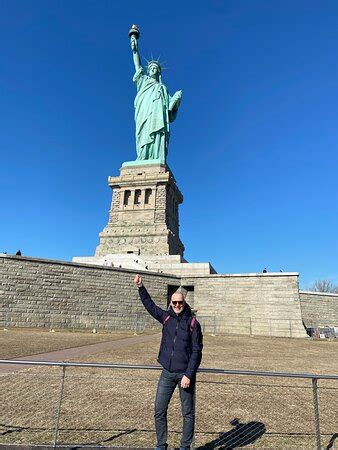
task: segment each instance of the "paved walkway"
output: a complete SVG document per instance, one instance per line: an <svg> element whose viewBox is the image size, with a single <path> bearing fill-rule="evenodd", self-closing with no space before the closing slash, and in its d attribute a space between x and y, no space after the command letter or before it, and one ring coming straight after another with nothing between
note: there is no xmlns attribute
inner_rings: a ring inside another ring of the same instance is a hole
<svg viewBox="0 0 338 450"><path fill-rule="evenodd" d="M156 333L157 334L141 335L110 341L87 345L79 347L71 348L28 356L19 358L15 358L15 360L51 361L66 361L73 360L95 354L115 349L125 347L144 342L150 342L158 338L160 334ZM11 373L33 367L28 365L21 366L16 364L0 364L0 374Z"/></svg>

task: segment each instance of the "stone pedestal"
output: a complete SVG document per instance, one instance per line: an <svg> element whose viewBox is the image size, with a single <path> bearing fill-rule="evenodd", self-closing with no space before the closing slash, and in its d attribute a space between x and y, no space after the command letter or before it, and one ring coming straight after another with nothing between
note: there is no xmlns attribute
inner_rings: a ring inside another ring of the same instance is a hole
<svg viewBox="0 0 338 450"><path fill-rule="evenodd" d="M108 224L100 234L100 243L95 252L95 256L102 256L110 254L133 253L137 255L183 255L184 247L179 237L179 221L178 214L179 206L183 201L183 197L177 186L173 175L167 165L159 164L149 164L133 166L121 166L119 177L109 177L108 182L113 191L112 200Z"/></svg>

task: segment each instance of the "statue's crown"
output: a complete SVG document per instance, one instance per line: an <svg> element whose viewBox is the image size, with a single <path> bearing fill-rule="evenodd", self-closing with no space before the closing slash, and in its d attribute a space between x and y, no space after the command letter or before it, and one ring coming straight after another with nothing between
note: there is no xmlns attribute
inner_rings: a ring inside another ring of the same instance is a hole
<svg viewBox="0 0 338 450"><path fill-rule="evenodd" d="M155 60L153 59L149 61L147 61L147 68L149 71L149 67L154 64L158 66L160 73L162 72L162 68L160 63L159 60Z"/></svg>

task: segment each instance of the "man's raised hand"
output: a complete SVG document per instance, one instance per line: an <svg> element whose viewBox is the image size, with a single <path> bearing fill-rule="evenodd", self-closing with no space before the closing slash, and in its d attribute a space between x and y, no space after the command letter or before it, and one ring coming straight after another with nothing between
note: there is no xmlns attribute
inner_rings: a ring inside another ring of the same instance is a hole
<svg viewBox="0 0 338 450"><path fill-rule="evenodd" d="M138 286L136 287L141 287L142 285L142 279L140 275L138 274L137 274L134 279L134 283Z"/></svg>

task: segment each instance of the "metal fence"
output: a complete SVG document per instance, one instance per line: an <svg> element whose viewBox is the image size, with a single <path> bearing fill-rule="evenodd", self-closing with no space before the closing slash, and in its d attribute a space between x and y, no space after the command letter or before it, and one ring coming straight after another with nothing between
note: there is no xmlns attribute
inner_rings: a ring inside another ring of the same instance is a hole
<svg viewBox="0 0 338 450"><path fill-rule="evenodd" d="M254 336L258 335L288 337L294 337L299 331L299 327L302 326L299 319L262 318L258 318L246 316L234 316L221 314L205 315L196 314L196 316L200 323L204 333L213 335L220 334L232 334Z"/></svg>
<svg viewBox="0 0 338 450"><path fill-rule="evenodd" d="M302 326L299 319L258 318L246 316L234 316L221 314L203 315L197 313L196 316L201 325L203 333L214 335L230 334L254 336L261 335L268 336L291 337L298 337L299 327ZM137 334L144 332L146 330L161 330L160 325L148 314L143 310L134 313L128 312L121 312L121 313L106 311L101 314L96 314L94 310L89 314L85 313L80 318L76 317L73 323L70 318L66 325L66 329L72 329L76 330L83 329L89 329L98 331L107 330L130 330ZM311 336L315 338L329 338L333 339L338 337L338 327L328 326L319 326L317 322L308 320L304 329ZM47 318L44 319L45 328L55 329L64 328L64 324L56 320L60 320L60 315L51 315L57 319ZM26 322L26 326L31 326L30 322Z"/></svg>
<svg viewBox="0 0 338 450"><path fill-rule="evenodd" d="M77 446L154 447L155 433L153 422L153 406L160 367L156 366L7 360L0 360L0 378L1 382L0 399L0 444L41 444L55 447L59 445ZM196 425L194 447L201 449L215 448L230 449L246 446L250 448L271 449L289 449L334 448L334 441L337 436L337 387L338 375L323 375L300 373L282 373L213 369L200 369L197 375L196 392ZM169 445L178 447L182 426L179 397L175 392L169 411Z"/></svg>
<svg viewBox="0 0 338 450"><path fill-rule="evenodd" d="M155 330L159 328L157 322L148 314L143 310L133 313L129 311L119 312L104 311L98 314L93 306L92 311L84 311L83 315L75 316L73 318L68 318L67 324L60 322L61 318L60 314L51 314L51 317L44 317L44 328L55 329L65 328L69 329L80 330L80 329L103 330L130 330L136 333L140 333L147 329L148 330ZM25 326L29 326L31 325L28 321Z"/></svg>

